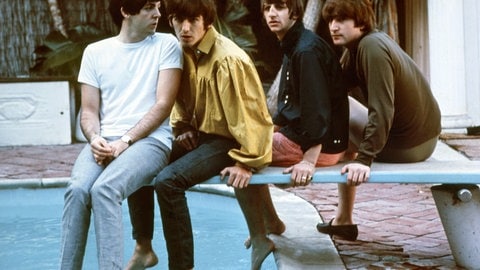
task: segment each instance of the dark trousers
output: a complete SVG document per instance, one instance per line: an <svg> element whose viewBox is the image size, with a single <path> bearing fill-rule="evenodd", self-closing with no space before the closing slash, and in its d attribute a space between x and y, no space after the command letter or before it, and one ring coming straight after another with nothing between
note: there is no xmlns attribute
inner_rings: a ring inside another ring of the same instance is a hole
<svg viewBox="0 0 480 270"><path fill-rule="evenodd" d="M236 141L219 136L202 134L199 138L199 147L189 152L174 143L171 156L171 163L158 174L154 181L154 187L160 209L169 262L169 269L189 269L194 267L194 251L191 221L185 193L189 188L219 174L220 171L226 167L234 165L235 161L229 157L228 153L231 149L239 147ZM153 202L149 199L154 197L148 193L148 188L143 195L130 196L129 201L130 213L134 232L134 236L149 236L153 235L153 215Z"/></svg>

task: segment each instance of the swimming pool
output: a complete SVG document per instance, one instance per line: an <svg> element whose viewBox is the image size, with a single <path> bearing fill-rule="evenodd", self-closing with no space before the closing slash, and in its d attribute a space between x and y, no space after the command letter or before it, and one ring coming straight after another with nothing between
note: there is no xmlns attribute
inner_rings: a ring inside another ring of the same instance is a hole
<svg viewBox="0 0 480 270"><path fill-rule="evenodd" d="M59 254L61 231L61 220L64 188L49 188L47 189L16 189L0 190L0 269L34 270L41 269L59 269ZM187 196L192 219L195 241L195 270L210 270L223 269L241 270L250 268L250 250L246 250L243 245L245 238L248 234L246 224L238 204L234 198L199 192L187 192ZM153 244L159 258L159 263L154 269L167 269L167 263L165 247L158 206L155 215L155 231ZM97 269L96 247L92 219L84 263L84 269ZM131 238L131 225L129 220L127 203L123 203L123 210L124 214L123 218L125 235L125 264L133 252L134 242ZM271 253L262 266L263 270L277 269L273 256Z"/></svg>

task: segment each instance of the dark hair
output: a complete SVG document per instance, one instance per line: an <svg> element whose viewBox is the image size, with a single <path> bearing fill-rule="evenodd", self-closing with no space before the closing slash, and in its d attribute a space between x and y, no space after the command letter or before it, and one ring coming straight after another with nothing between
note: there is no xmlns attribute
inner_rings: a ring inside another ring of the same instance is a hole
<svg viewBox="0 0 480 270"><path fill-rule="evenodd" d="M375 15L373 10L372 3L368 0L327 0L324 4L322 11L322 16L325 21L329 23L335 19L339 20L352 19L355 23L355 27L361 27L363 32L369 32L375 29Z"/></svg>
<svg viewBox="0 0 480 270"><path fill-rule="evenodd" d="M147 2L159 2L162 0L110 0L110 3L108 9L112 18L113 22L120 28L124 18L121 12L122 7L124 12L130 15L134 15L138 14L143 7L144 7Z"/></svg>
<svg viewBox="0 0 480 270"><path fill-rule="evenodd" d="M268 4L286 4L290 12L290 18L293 18L295 15L298 22L303 20L304 12L303 0L263 0L261 1L262 5L262 11L263 9L263 5Z"/></svg>
<svg viewBox="0 0 480 270"><path fill-rule="evenodd" d="M182 21L186 19L190 19L202 16L205 26L206 27L212 24L216 17L216 6L214 0L164 0L165 8L166 13L170 22L175 16L178 20Z"/></svg>

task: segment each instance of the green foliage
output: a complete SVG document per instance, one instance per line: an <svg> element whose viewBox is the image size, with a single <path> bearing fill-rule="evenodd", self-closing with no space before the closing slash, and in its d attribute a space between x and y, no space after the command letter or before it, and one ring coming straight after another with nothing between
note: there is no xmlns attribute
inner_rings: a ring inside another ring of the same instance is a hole
<svg viewBox="0 0 480 270"><path fill-rule="evenodd" d="M67 31L68 38L64 36L58 31L52 31L46 38L43 45L37 46L34 52L35 64L30 70L31 74L34 76L63 76L76 78L78 73L83 52L86 46L91 43L107 37L108 35L104 32L91 25L79 25Z"/></svg>
<svg viewBox="0 0 480 270"><path fill-rule="evenodd" d="M91 25L79 25L67 30L68 37L63 36L59 31L53 31L44 39L44 44L37 46L34 52L34 58L35 64L30 70L31 76L55 76L70 77L76 81L84 49L89 44L109 36L107 33ZM218 16L214 25L219 32L232 40L250 55L259 70L264 70L269 67L260 59L261 57L258 52L258 44L256 36L253 30L249 10L242 1L236 0L221 0L217 1Z"/></svg>
<svg viewBox="0 0 480 270"><path fill-rule="evenodd" d="M244 3L248 1L236 0L217 0L217 15L214 25L218 32L234 41L237 45L249 54L253 61L262 79L273 80L277 70L276 63L281 57L276 55L275 49L268 48L262 52L260 45L264 47L272 40L267 40L273 37L276 44L277 40L274 36L265 36L260 33L255 33L253 26L262 22L261 14L256 14L252 16L251 11ZM254 0L250 2L250 9L255 6L260 7L260 0ZM258 39L260 39L263 44L259 44ZM273 56L274 61L270 61ZM269 29L267 33L271 34Z"/></svg>
<svg viewBox="0 0 480 270"><path fill-rule="evenodd" d="M246 23L244 23L249 14L249 11L241 1L235 0L230 0L226 1L218 1L218 16L215 21L214 26L220 33L234 41L235 43L253 57L254 57L257 52L256 45L257 47L257 40L251 26Z"/></svg>

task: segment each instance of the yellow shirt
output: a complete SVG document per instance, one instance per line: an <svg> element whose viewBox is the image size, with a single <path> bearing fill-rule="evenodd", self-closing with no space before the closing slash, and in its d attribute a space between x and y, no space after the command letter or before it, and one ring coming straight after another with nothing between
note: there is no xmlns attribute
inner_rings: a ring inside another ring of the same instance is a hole
<svg viewBox="0 0 480 270"><path fill-rule="evenodd" d="M271 162L272 148L273 124L267 108L265 96L260 79L253 63L249 56L233 42L220 34L211 26L195 51L184 49L184 65L181 88L171 115L171 124L176 135L180 134L189 130L194 130L209 134L219 135L236 140L240 144L240 149L233 149L229 151L229 156L235 160L251 168L258 169L266 166Z"/></svg>

